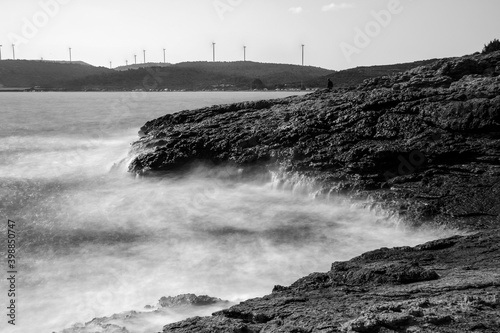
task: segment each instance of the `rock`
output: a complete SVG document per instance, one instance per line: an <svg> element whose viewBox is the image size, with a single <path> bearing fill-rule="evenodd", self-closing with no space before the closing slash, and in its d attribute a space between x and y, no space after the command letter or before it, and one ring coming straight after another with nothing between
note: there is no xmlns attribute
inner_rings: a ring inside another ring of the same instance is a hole
<svg viewBox="0 0 500 333"><path fill-rule="evenodd" d="M500 64L500 51L451 59L440 60L433 64L419 67L403 73L367 80L355 89L323 90L304 96L265 101L238 103L170 114L146 123L140 130L141 138L132 145L133 159L129 166L131 172L147 175L176 170L185 170L193 163L204 162L213 165L230 165L244 170L246 174L272 172L277 180L288 182L304 177L316 186L319 193L348 196L354 200L398 216L407 223L415 225L426 224L443 225L472 230L498 226L500 216L500 77L493 75Z"/></svg>
<svg viewBox="0 0 500 333"><path fill-rule="evenodd" d="M202 313L204 315L213 311L228 307L230 303L221 299L204 295L198 296L194 294L183 294L176 296L161 297L157 306L145 306L149 311L140 312L136 311L129 311L112 315L107 317L103 317L95 318L84 324L76 324L69 328L63 330L61 333L139 333L152 332L158 329L157 322L168 321L172 321L170 317L180 315L185 316L186 312L192 314Z"/></svg>
<svg viewBox="0 0 500 333"><path fill-rule="evenodd" d="M421 267L416 262L410 263L398 263L385 264L376 263L361 266L355 265L346 265L346 263L333 263L330 278L336 283L351 285L374 284L404 284L432 280L439 278L438 274L432 270L427 270Z"/></svg>
<svg viewBox="0 0 500 333"><path fill-rule="evenodd" d="M500 283L500 229L495 229L468 236L457 236L446 239L439 243L435 241L418 246L376 250L344 262L333 263L331 271L324 273L314 273L297 281L288 287L275 287L272 294L259 298L251 299L227 309L214 313L212 317L192 318L178 323L166 325L162 332L184 333L205 332L264 332L269 333L290 332L467 332L472 328L493 333L500 327L500 309L499 305ZM475 265L475 270L462 270L465 265ZM410 271L399 278L406 267ZM439 269L439 276L434 272Z"/></svg>
<svg viewBox="0 0 500 333"><path fill-rule="evenodd" d="M206 295L202 295L198 296L194 294L183 294L178 296L170 297L172 296L165 297L161 297L158 303L158 308L167 308L176 307L189 305L190 306L202 306L211 305L219 303L228 303L228 301L224 301L219 298L211 297Z"/></svg>
<svg viewBox="0 0 500 333"><path fill-rule="evenodd" d="M461 231L461 235L416 246L371 251L349 261L332 263L331 271L311 274L287 286L275 286L270 295L245 301L228 309L216 312L210 317L196 317L164 326L163 332L187 333L196 332L419 332L497 332L500 325L499 295L500 291L500 145L500 51L443 60L402 73L366 80L359 87L333 90L320 90L308 95L275 100L216 106L168 115L146 123L140 130L141 138L132 145L130 172L148 176L187 169L195 163L235 167L245 175L271 173L277 184L308 183L320 197L346 196L359 205L386 212L411 226L451 227Z"/></svg>

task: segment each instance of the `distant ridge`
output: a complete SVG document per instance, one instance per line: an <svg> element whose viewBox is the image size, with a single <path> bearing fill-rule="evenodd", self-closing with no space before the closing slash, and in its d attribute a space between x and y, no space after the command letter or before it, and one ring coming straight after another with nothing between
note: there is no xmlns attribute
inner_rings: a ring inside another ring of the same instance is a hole
<svg viewBox="0 0 500 333"><path fill-rule="evenodd" d="M247 61L238 61L236 62L185 62L171 65L165 64L161 66L146 66L142 65L137 69L119 70L111 73L78 79L68 82L67 88L77 90L132 90L136 89L147 90L245 90L266 88L271 89L299 89L304 81L312 80L334 72L334 71L317 67L284 64L262 63Z"/></svg>
<svg viewBox="0 0 500 333"><path fill-rule="evenodd" d="M58 61L6 60L0 61L0 87L32 87L37 86L50 89L82 91L93 90L101 91L162 90L178 90L199 91L206 90L307 89L324 88L329 77L336 87L347 87L357 85L368 79L404 71L434 62L433 59L408 63L359 67L340 71L331 70L318 67L246 61L226 62L184 62L175 64L163 63L151 63L120 66L113 69L93 66L81 61Z"/></svg>
<svg viewBox="0 0 500 333"><path fill-rule="evenodd" d="M311 86L321 86L330 78L333 83L335 88L338 88L354 86L363 83L364 80L373 78L375 77L391 75L397 73L406 71L416 67L428 65L438 60L439 59L430 59L428 60L424 60L407 63L403 63L387 65L361 66L354 68L338 71L311 81L306 82L306 85Z"/></svg>
<svg viewBox="0 0 500 333"><path fill-rule="evenodd" d="M72 61L56 60L48 60L42 59L44 60L39 60L37 61L44 62L52 63L67 64L75 64L79 65L90 66L94 67L94 66L88 63L81 61Z"/></svg>
<svg viewBox="0 0 500 333"><path fill-rule="evenodd" d="M2 60L0 63L0 87L30 87L39 86L49 88L65 88L65 82L93 75L108 73L113 71L103 67L95 67L80 61L73 62L38 60Z"/></svg>

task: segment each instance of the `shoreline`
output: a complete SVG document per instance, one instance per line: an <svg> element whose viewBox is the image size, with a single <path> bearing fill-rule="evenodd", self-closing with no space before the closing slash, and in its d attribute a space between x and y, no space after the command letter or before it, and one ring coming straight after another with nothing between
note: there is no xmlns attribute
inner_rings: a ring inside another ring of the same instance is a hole
<svg viewBox="0 0 500 333"><path fill-rule="evenodd" d="M189 319L165 326L164 332L348 332L442 332L479 330L492 333L499 326L500 264L500 210L500 51L487 55L476 55L444 60L391 76L368 80L355 89L320 90L308 95L267 101L241 103L170 114L146 123L141 129L140 139L131 146L135 156L129 171L153 177L156 172L173 171L197 161L209 161L215 165L228 163L244 169L258 166L277 171L284 182L305 177L317 182L321 194L346 195L350 199L395 215L410 226L449 226L475 234L438 240L412 248L378 249L342 263L334 263L328 273L313 273L288 287L276 286L270 295L246 301L208 317Z"/></svg>
<svg viewBox="0 0 500 333"><path fill-rule="evenodd" d="M320 89L320 88L308 89L304 90L296 89L259 90L167 90L169 91L161 90L150 91L144 90L85 90L87 91L79 90L65 90L49 89L35 90L31 90L31 88L0 88L0 93L9 92L135 92L158 93L186 92L251 92L256 92L260 93L273 92L291 92L310 93Z"/></svg>

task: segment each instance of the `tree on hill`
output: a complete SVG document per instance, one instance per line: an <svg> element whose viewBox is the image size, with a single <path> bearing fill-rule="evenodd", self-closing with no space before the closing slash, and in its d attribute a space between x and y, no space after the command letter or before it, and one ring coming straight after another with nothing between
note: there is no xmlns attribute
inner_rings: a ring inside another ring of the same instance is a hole
<svg viewBox="0 0 500 333"><path fill-rule="evenodd" d="M252 86L252 90L264 90L266 87L262 81L261 79L255 79L252 83L251 88Z"/></svg>
<svg viewBox="0 0 500 333"><path fill-rule="evenodd" d="M500 42L498 39L494 39L484 46L482 53L485 54L500 50Z"/></svg>

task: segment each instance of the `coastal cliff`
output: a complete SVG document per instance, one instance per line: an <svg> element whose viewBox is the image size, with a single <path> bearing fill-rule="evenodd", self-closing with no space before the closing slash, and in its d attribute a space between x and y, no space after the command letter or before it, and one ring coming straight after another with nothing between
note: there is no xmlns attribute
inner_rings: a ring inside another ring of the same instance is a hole
<svg viewBox="0 0 500 333"><path fill-rule="evenodd" d="M306 178L317 184L318 192L331 195L340 194L392 212L408 223L417 224L425 223L442 224L470 229L496 227L500 210L500 76L500 51L486 55L476 55L438 61L432 65L419 67L403 73L369 80L354 88L330 91L324 90L303 96L283 99L223 105L172 114L150 121L141 128L141 138L133 144L134 158L130 165L130 171L142 174L178 170L199 161L215 164L228 164L247 169L272 170L282 182Z"/></svg>
<svg viewBox="0 0 500 333"><path fill-rule="evenodd" d="M141 138L132 145L133 159L129 167L131 172L148 175L181 170L200 162L212 165L230 165L242 169L244 174L271 171L280 183L308 182L319 196L343 196L364 206L382 210L413 226L451 227L475 233L436 241L412 248L379 249L346 262L334 263L330 272L311 274L288 287L276 286L271 295L247 301L204 318L197 317L164 327L165 332L497 332L500 325L500 230L500 51L443 60L402 73L368 80L359 86L346 89L323 90L299 97L216 106L168 115L148 122L140 129Z"/></svg>

